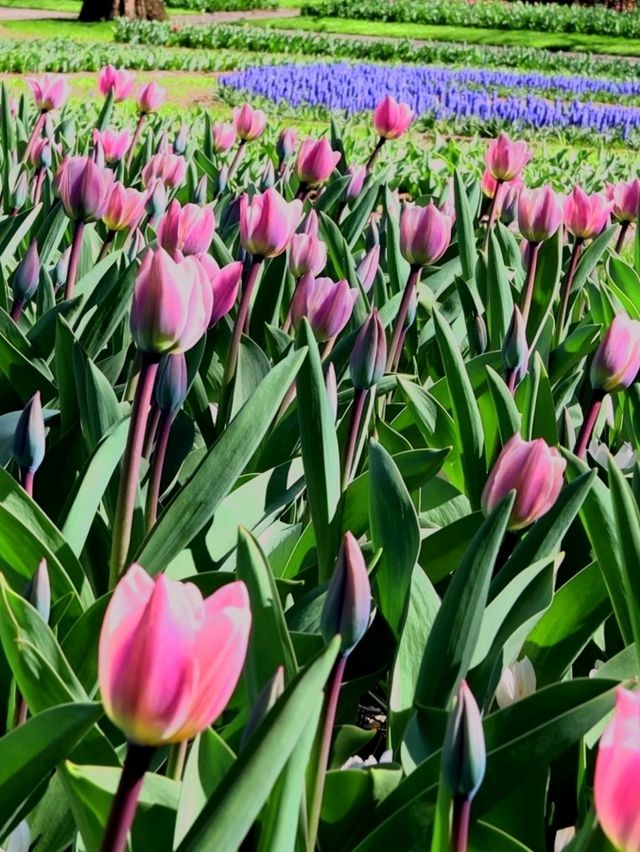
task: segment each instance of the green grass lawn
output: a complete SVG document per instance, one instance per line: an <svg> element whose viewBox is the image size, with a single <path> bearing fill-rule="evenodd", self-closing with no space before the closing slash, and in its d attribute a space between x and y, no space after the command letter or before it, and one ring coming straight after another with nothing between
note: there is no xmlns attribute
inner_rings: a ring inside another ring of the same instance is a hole
<svg viewBox="0 0 640 852"><path fill-rule="evenodd" d="M0 0L0 8L38 9L45 11L53 11L79 13L82 4L80 0ZM170 4L166 6L170 14L191 15L196 15L200 14L197 10L193 9L172 7ZM286 0L289 2L299 5L300 0Z"/></svg>
<svg viewBox="0 0 640 852"><path fill-rule="evenodd" d="M82 41L109 42L113 40L113 26L112 22L83 23L72 20L62 20L47 19L43 20L29 20L3 21L0 27L0 32L6 36L32 38L70 38Z"/></svg>
<svg viewBox="0 0 640 852"><path fill-rule="evenodd" d="M640 40L568 33L546 33L515 30L511 31L461 27L383 22L354 19L301 17L297 18L271 18L251 21L251 26L267 26L324 33L413 39L418 40L509 46L521 46L561 50L587 51L597 53L630 56L640 56Z"/></svg>

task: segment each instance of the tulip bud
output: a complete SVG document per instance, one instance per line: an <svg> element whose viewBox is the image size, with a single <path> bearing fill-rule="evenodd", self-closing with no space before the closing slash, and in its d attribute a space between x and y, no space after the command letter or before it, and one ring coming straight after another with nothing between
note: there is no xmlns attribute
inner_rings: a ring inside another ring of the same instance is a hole
<svg viewBox="0 0 640 852"><path fill-rule="evenodd" d="M131 144L131 134L126 130L118 132L108 128L101 132L95 128L93 132L93 142L96 147L100 146L104 156L104 161L108 164L118 163L124 158Z"/></svg>
<svg viewBox="0 0 640 852"><path fill-rule="evenodd" d="M71 246L69 246L60 256L52 271L52 281L55 288L63 288L66 284L71 251Z"/></svg>
<svg viewBox="0 0 640 852"><path fill-rule="evenodd" d="M113 92L114 102L121 102L127 98L131 94L135 81L135 74L130 71L123 69L117 69L111 65L106 65L100 71L98 77L98 90L104 97Z"/></svg>
<svg viewBox="0 0 640 852"><path fill-rule="evenodd" d="M228 167L225 164L219 171L216 177L215 187L214 187L216 196L222 195L225 191L228 185L229 171Z"/></svg>
<svg viewBox="0 0 640 852"><path fill-rule="evenodd" d="M251 709L242 734L242 747L246 745L269 712L283 693L285 688L284 673L284 668L279 666L272 678L266 684L261 691Z"/></svg>
<svg viewBox="0 0 640 852"><path fill-rule="evenodd" d="M13 447L13 456L19 468L24 472L35 473L42 463L45 453L45 427L40 398L40 393L36 392L24 408L18 420L14 434Z"/></svg>
<svg viewBox="0 0 640 852"><path fill-rule="evenodd" d="M510 181L517 178L532 155L525 141L512 142L508 135L502 132L499 137L491 142L485 156L486 166L491 176L497 181Z"/></svg>
<svg viewBox="0 0 640 852"><path fill-rule="evenodd" d="M607 727L600 740L596 761L594 781L594 799L596 814L603 832L615 847L623 852L635 852L640 846L640 787L637 782L640 775L640 693L619 687L616 692L616 705L613 719Z"/></svg>
<svg viewBox="0 0 640 852"><path fill-rule="evenodd" d="M359 294L356 289L350 289L347 281L343 279L335 283L329 278L316 278L308 274L300 280L291 303L291 316L294 327L298 329L304 316L308 319L316 339L322 342L337 336L349 322L355 302Z"/></svg>
<svg viewBox="0 0 640 852"><path fill-rule="evenodd" d="M51 595L48 568L46 559L42 559L35 573L29 582L25 590L24 596L40 614L45 623L49 621L51 602Z"/></svg>
<svg viewBox="0 0 640 852"><path fill-rule="evenodd" d="M518 227L523 237L530 242L538 243L548 239L556 233L563 221L563 212L560 202L549 185L534 189L522 189L519 195L518 204Z"/></svg>
<svg viewBox="0 0 640 852"><path fill-rule="evenodd" d="M245 193L240 199L240 241L243 247L254 256L266 258L279 255L286 249L297 227L302 210L302 201L298 200L287 202L275 189L271 188L249 200Z"/></svg>
<svg viewBox="0 0 640 852"><path fill-rule="evenodd" d="M499 211L500 220L507 225L511 224L515 219L517 215L517 206L520 193L524 186L523 181L515 180L503 186L500 200Z"/></svg>
<svg viewBox="0 0 640 852"><path fill-rule="evenodd" d="M616 392L627 389L635 380L640 370L640 321L630 319L626 313L620 312L615 317L601 341L592 361L590 373L592 388L606 392Z"/></svg>
<svg viewBox="0 0 640 852"><path fill-rule="evenodd" d="M529 351L526 336L526 326L519 308L516 304L513 310L512 318L502 348L502 361L507 374L515 373L515 383L519 383L525 376L527 371L529 358Z"/></svg>
<svg viewBox="0 0 640 852"><path fill-rule="evenodd" d="M364 255L358 265L356 272L359 280L365 292L369 292L375 280L379 267L380 253L381 249L379 243L371 247Z"/></svg>
<svg viewBox="0 0 640 852"><path fill-rule="evenodd" d="M236 132L235 127L231 124L221 123L213 124L211 133L212 141L212 146L215 153L224 153L232 147L236 140Z"/></svg>
<svg viewBox="0 0 640 852"><path fill-rule="evenodd" d="M139 225L145 210L145 195L135 189L126 187L120 183L115 183L110 194L107 207L102 218L108 229L115 232L134 229Z"/></svg>
<svg viewBox="0 0 640 852"><path fill-rule="evenodd" d="M207 202L208 185L207 176L203 175L199 181L195 190L193 198L193 202L203 207Z"/></svg>
<svg viewBox="0 0 640 852"><path fill-rule="evenodd" d="M186 397L188 380L186 359L183 353L164 355L160 362L155 387L155 400L158 407L161 411L174 412L178 410Z"/></svg>
<svg viewBox="0 0 640 852"><path fill-rule="evenodd" d="M325 386L333 423L336 424L338 413L338 405L337 382L336 374L334 365L331 361L326 371L325 378Z"/></svg>
<svg viewBox="0 0 640 852"><path fill-rule="evenodd" d="M303 233L295 233L291 239L289 251L289 269L296 279L308 274L316 275L324 269L327 261L327 248L324 242L311 235Z"/></svg>
<svg viewBox="0 0 640 852"><path fill-rule="evenodd" d="M341 158L340 152L334 152L328 140L324 138L319 140L308 139L304 140L299 151L295 167L296 175L301 184L308 187L316 187L327 181Z"/></svg>
<svg viewBox="0 0 640 852"><path fill-rule="evenodd" d="M185 153L187 146L189 129L186 124L182 124L176 137L173 144L173 150L175 154L182 155Z"/></svg>
<svg viewBox="0 0 640 852"><path fill-rule="evenodd" d="M139 91L136 100L138 109L141 114L148 114L156 111L161 107L165 100L166 96L166 90L158 85L155 81L152 81L142 87Z"/></svg>
<svg viewBox="0 0 640 852"><path fill-rule="evenodd" d="M313 236L318 238L319 230L319 220L318 215L315 209L311 208L305 217L299 231Z"/></svg>
<svg viewBox="0 0 640 852"><path fill-rule="evenodd" d="M148 190L147 198L145 204L145 209L149 217L149 222L152 227L156 228L160 220L166 211L168 202L167 192L164 184L161 179L157 179L154 184L150 192Z"/></svg>
<svg viewBox="0 0 640 852"><path fill-rule="evenodd" d="M138 227L133 233L133 237L131 240L128 251L127 256L130 263L137 259L140 254L146 247L146 241L141 231Z"/></svg>
<svg viewBox="0 0 640 852"><path fill-rule="evenodd" d="M396 139L401 137L407 130L415 117L415 113L408 104L396 101L392 96L388 95L377 104L373 114L373 124L378 135L384 139Z"/></svg>
<svg viewBox="0 0 640 852"><path fill-rule="evenodd" d="M151 187L158 178L168 187L174 189L182 185L185 179L187 172L187 163L184 157L171 153L164 152L154 154L147 162L142 171L142 181L145 188Z"/></svg>
<svg viewBox="0 0 640 852"><path fill-rule="evenodd" d="M384 327L375 308L365 322L358 333L350 357L350 374L353 387L359 389L368 389L376 385L380 379L384 375L387 358L387 345Z"/></svg>
<svg viewBox="0 0 640 852"><path fill-rule="evenodd" d="M532 441L525 441L517 432L507 441L497 459L489 476L481 498L482 511L488 515L503 501L513 489L517 493L509 522L509 530L516 530L526 527L545 514L555 503L562 487L566 462L555 448L550 447L542 437Z"/></svg>
<svg viewBox="0 0 640 852"><path fill-rule="evenodd" d="M473 694L464 680L460 684L454 708L450 712L442 750L442 771L444 781L453 799L459 797L469 801L474 798L484 778L486 767L486 749L481 715Z"/></svg>
<svg viewBox="0 0 640 852"><path fill-rule="evenodd" d="M264 131L268 120L265 112L259 109L254 110L247 102L243 106L234 108L233 113L233 124L238 137L243 141L251 141L260 137Z"/></svg>
<svg viewBox="0 0 640 852"><path fill-rule="evenodd" d="M275 169L272 161L268 160L263 172L259 187L261 192L274 186L275 182Z"/></svg>
<svg viewBox="0 0 640 852"><path fill-rule="evenodd" d="M529 659L526 655L521 661L517 661L503 669L502 674L495 693L496 702L500 708L506 707L534 693L536 688L536 678L535 671Z"/></svg>
<svg viewBox="0 0 640 852"><path fill-rule="evenodd" d="M282 131L279 136L276 145L276 149L280 164L281 164L290 158L294 152L297 142L297 134L294 128L287 128Z"/></svg>
<svg viewBox="0 0 640 852"><path fill-rule="evenodd" d="M22 209L29 195L29 187L28 178L26 172L22 171L19 176L14 185L11 196L11 210L18 211Z"/></svg>
<svg viewBox="0 0 640 852"><path fill-rule="evenodd" d="M616 219L622 222L636 223L640 209L640 178L635 178L627 182L623 182L607 187L607 193L609 198L613 203L613 214Z"/></svg>
<svg viewBox="0 0 640 852"><path fill-rule="evenodd" d="M110 169L100 168L89 157L75 156L63 161L56 175L56 182L57 190L67 216L74 221L91 222L101 219L107 207L114 179L114 174Z"/></svg>
<svg viewBox="0 0 640 852"><path fill-rule="evenodd" d="M362 191L367 174L366 166L362 165L350 165L347 171L352 176L346 191L346 199L349 201L355 200L359 196Z"/></svg>
<svg viewBox="0 0 640 852"><path fill-rule="evenodd" d="M349 654L362 638L368 628L371 612L371 592L370 583L364 558L355 538L351 532L347 532L344 536L332 578L329 585L321 617L321 629L324 640L328 644L335 635L341 636L341 653L345 656Z"/></svg>
<svg viewBox="0 0 640 852"><path fill-rule="evenodd" d="M35 293L39 284L40 272L40 261L38 251L37 243L34 239L30 244L24 257L20 262L15 270L12 282L12 291L14 299L24 303L30 299Z"/></svg>
<svg viewBox="0 0 640 852"><path fill-rule="evenodd" d="M589 239L598 235L605 226L613 206L613 202L606 199L604 195L597 193L588 196L580 187L576 186L564 202L564 221L568 231L575 237L579 239Z"/></svg>
<svg viewBox="0 0 640 852"><path fill-rule="evenodd" d="M442 257L449 245L451 238L451 220L439 210L431 201L426 207L408 206L403 210L400 223L400 249L405 259L413 266L424 266L433 264Z"/></svg>
<svg viewBox="0 0 640 852"><path fill-rule="evenodd" d="M372 217L369 223L365 236L365 247L366 251L370 251L375 246L380 246L380 233L378 225L377 218Z"/></svg>
<svg viewBox="0 0 640 852"><path fill-rule="evenodd" d="M68 98L71 90L67 80L63 75L44 74L41 78L27 77L26 81L32 92L36 106L41 112L45 112L62 107Z"/></svg>
<svg viewBox="0 0 640 852"><path fill-rule="evenodd" d="M475 314L474 319L473 332L474 330L474 343L476 351L481 354L487 350L488 342L488 334L485 320L481 314Z"/></svg>

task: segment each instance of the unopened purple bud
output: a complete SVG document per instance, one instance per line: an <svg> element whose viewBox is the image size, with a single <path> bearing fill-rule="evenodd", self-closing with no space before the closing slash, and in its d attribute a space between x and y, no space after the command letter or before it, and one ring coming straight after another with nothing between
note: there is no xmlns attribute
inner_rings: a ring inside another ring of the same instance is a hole
<svg viewBox="0 0 640 852"><path fill-rule="evenodd" d="M24 408L19 418L14 435L13 448L13 456L19 468L23 471L34 473L39 467L44 459L45 449L45 427L40 398L40 393L36 392Z"/></svg>
<svg viewBox="0 0 640 852"><path fill-rule="evenodd" d="M243 746L247 743L284 691L285 686L284 675L284 668L280 665L275 673L262 689L250 711L246 724L243 731L242 740Z"/></svg>
<svg viewBox="0 0 640 852"><path fill-rule="evenodd" d="M203 175L199 181L195 190L193 198L194 203L203 206L207 203L208 185L207 176Z"/></svg>
<svg viewBox="0 0 640 852"><path fill-rule="evenodd" d="M319 220L317 212L312 208L303 221L302 225L298 230L301 232L309 234L317 238L319 230Z"/></svg>
<svg viewBox="0 0 640 852"><path fill-rule="evenodd" d="M187 147L189 127L185 124L182 124L176 137L173 146L173 150L175 154L182 155L185 153Z"/></svg>
<svg viewBox="0 0 640 852"><path fill-rule="evenodd" d="M51 113L47 113L45 119L43 127L43 136L50 140L54 140L55 131L55 127L53 119Z"/></svg>
<svg viewBox="0 0 640 852"><path fill-rule="evenodd" d="M452 797L462 797L468 801L472 800L479 788L484 778L486 767L486 750L481 715L472 692L463 679L460 685L455 705L450 713L443 745L442 758L442 770L445 783Z"/></svg>
<svg viewBox="0 0 640 852"><path fill-rule="evenodd" d="M363 389L368 389L376 385L384 374L387 357L387 345L384 327L375 308L365 321L358 333L350 358L350 375L354 388Z"/></svg>
<svg viewBox="0 0 640 852"><path fill-rule="evenodd" d="M14 299L19 300L24 303L30 299L36 291L38 286L40 275L40 260L38 252L37 241L34 240L29 246L25 255L15 270L12 282L12 291Z"/></svg>
<svg viewBox="0 0 640 852"><path fill-rule="evenodd" d="M222 195L225 191L227 187L228 182L229 170L225 164L219 171L217 176L215 190L217 196Z"/></svg>
<svg viewBox="0 0 640 852"><path fill-rule="evenodd" d="M330 363L327 369L325 377L325 384L327 396L332 417L332 422L335 424L337 420L338 412L338 405L337 382L336 374L334 364Z"/></svg>
<svg viewBox="0 0 640 852"><path fill-rule="evenodd" d="M344 537L334 572L330 582L321 617L321 629L324 640L328 643L336 634L341 636L341 653L346 656L353 650L368 629L371 611L371 588L364 558L355 538L350 531Z"/></svg>
<svg viewBox="0 0 640 852"><path fill-rule="evenodd" d="M188 380L186 359L183 353L163 355L159 368L155 389L155 397L156 403L161 411L174 412L178 410L186 397Z"/></svg>
<svg viewBox="0 0 640 852"><path fill-rule="evenodd" d="M365 242L365 247L367 251L380 244L380 234L378 224L376 219L372 218L366 233Z"/></svg>
<svg viewBox="0 0 640 852"><path fill-rule="evenodd" d="M475 343L476 351L479 353L483 353L487 350L488 342L488 334L486 324L483 316L477 313L474 318Z"/></svg>
<svg viewBox="0 0 640 852"><path fill-rule="evenodd" d="M373 285L379 268L380 250L380 245L377 244L367 251L361 260L357 268L357 272L358 278L365 292L369 291Z"/></svg>
<svg viewBox="0 0 640 852"><path fill-rule="evenodd" d="M11 196L11 205L12 209L18 211L22 209L28 197L29 191L29 187L28 178L26 172L22 171L15 184Z"/></svg>
<svg viewBox="0 0 640 852"><path fill-rule="evenodd" d="M351 176L351 180L347 188L346 195L347 200L355 200L360 194L363 188L364 183L367 176L367 170L365 165L352 165L348 167L348 172Z"/></svg>
<svg viewBox="0 0 640 852"><path fill-rule="evenodd" d="M139 228L135 231L128 250L128 258L129 262L133 262L145 248L147 244L141 230Z"/></svg>
<svg viewBox="0 0 640 852"><path fill-rule="evenodd" d="M63 288L66 284L71 251L71 246L69 246L60 256L52 271L52 280L55 288Z"/></svg>
<svg viewBox="0 0 640 852"><path fill-rule="evenodd" d="M35 573L29 582L25 591L24 596L39 613L45 623L49 622L51 603L51 594L49 577L47 563L46 559L42 559Z"/></svg>
<svg viewBox="0 0 640 852"><path fill-rule="evenodd" d="M276 144L276 149L280 163L282 163L291 157L295 150L297 142L297 132L292 128L287 128L281 132Z"/></svg>
<svg viewBox="0 0 640 852"><path fill-rule="evenodd" d="M155 182L151 191L148 195L145 205L145 209L148 215L151 226L155 228L159 221L165 213L168 202L167 192L164 183L159 177Z"/></svg>
<svg viewBox="0 0 640 852"><path fill-rule="evenodd" d="M272 161L269 159L264 169L260 184L260 191L265 191L275 185L275 169Z"/></svg>
<svg viewBox="0 0 640 852"><path fill-rule="evenodd" d="M516 382L519 383L526 375L529 357L529 351L526 336L526 325L517 304L514 308L512 318L502 346L502 359L505 370L509 373L516 372Z"/></svg>

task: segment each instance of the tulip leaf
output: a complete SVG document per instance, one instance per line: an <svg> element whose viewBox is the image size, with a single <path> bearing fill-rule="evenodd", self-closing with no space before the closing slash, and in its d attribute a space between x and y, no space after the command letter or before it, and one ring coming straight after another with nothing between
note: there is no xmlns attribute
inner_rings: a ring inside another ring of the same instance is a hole
<svg viewBox="0 0 640 852"><path fill-rule="evenodd" d="M454 201L456 216L456 232L463 277L466 282L473 281L477 257L477 251L475 238L473 218L466 190L458 169L453 174Z"/></svg>
<svg viewBox="0 0 640 852"><path fill-rule="evenodd" d="M493 231L489 237L487 271L487 302L486 307L488 331L490 348L501 349L511 321L513 312L513 299L505 265L498 241Z"/></svg>
<svg viewBox="0 0 640 852"><path fill-rule="evenodd" d="M486 366L487 381L497 421L500 442L503 446L515 433L520 431L521 421L521 415L507 386L498 373L489 366Z"/></svg>
<svg viewBox="0 0 640 852"><path fill-rule="evenodd" d="M386 186L384 194L384 203L386 215L386 256L387 266L391 287L391 292L399 297L404 290L407 283L410 271L410 266L400 252L399 229L399 221L392 207L398 203L394 201L388 186ZM398 300L398 309L400 304Z"/></svg>

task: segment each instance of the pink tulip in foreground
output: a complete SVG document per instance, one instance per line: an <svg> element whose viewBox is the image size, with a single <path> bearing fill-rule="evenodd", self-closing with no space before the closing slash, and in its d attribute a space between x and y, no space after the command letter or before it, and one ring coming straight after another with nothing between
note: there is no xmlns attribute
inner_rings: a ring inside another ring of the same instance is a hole
<svg viewBox="0 0 640 852"><path fill-rule="evenodd" d="M525 239L533 243L539 243L548 239L556 233L563 221L563 210L558 198L550 186L546 185L540 188L530 189L523 188L520 192L518 200L518 228Z"/></svg>
<svg viewBox="0 0 640 852"><path fill-rule="evenodd" d="M137 94L136 101L137 106L140 113L145 115L157 111L163 104L166 98L166 90L160 86L155 81L151 81L141 87Z"/></svg>
<svg viewBox="0 0 640 852"><path fill-rule="evenodd" d="M213 306L209 326L213 325L229 312L234 305L236 301L241 281L243 265L241 261L234 261L221 268L209 254L203 253L195 256L195 258L205 271L213 292Z"/></svg>
<svg viewBox="0 0 640 852"><path fill-rule="evenodd" d="M347 281L343 279L335 283L329 278L316 278L308 274L300 281L293 298L291 308L291 315L294 327L298 328L304 316L308 319L317 341L327 341L338 335L349 322L358 293L358 289L350 289Z"/></svg>
<svg viewBox="0 0 640 852"><path fill-rule="evenodd" d="M104 159L107 164L117 163L123 159L127 152L130 146L132 138L128 130L118 131L108 128L101 132L95 128L93 131L93 141L94 145L101 144L104 155Z"/></svg>
<svg viewBox="0 0 640 852"><path fill-rule="evenodd" d="M62 107L66 102L70 94L70 87L65 77L60 75L48 74L44 74L41 78L27 77L26 81L32 92L36 107L42 112L47 112Z"/></svg>
<svg viewBox="0 0 640 852"><path fill-rule="evenodd" d="M288 202L274 189L270 188L263 193L255 195L250 201L245 193L240 200L240 241L244 248L255 257L265 258L277 256L286 249L299 223L303 202L299 200Z"/></svg>
<svg viewBox="0 0 640 852"><path fill-rule="evenodd" d="M373 114L373 124L378 135L384 139L391 140L400 138L407 130L415 117L415 113L408 104L396 101L391 95L387 95L377 105Z"/></svg>
<svg viewBox="0 0 640 852"><path fill-rule="evenodd" d="M106 210L102 218L109 231L116 231L130 230L136 228L140 222L144 213L146 197L143 193L133 188L127 188L121 183L115 183L112 188Z"/></svg>
<svg viewBox="0 0 640 852"><path fill-rule="evenodd" d="M630 319L626 313L620 312L615 317L604 335L592 361L590 373L592 388L606 392L615 392L627 389L634 381L640 370L640 321Z"/></svg>
<svg viewBox="0 0 640 852"><path fill-rule="evenodd" d="M616 694L616 707L614 717L601 737L596 762L594 784L594 798L596 813L603 831L616 848L625 852L636 852L640 847L640 693L618 687Z"/></svg>
<svg viewBox="0 0 640 852"><path fill-rule="evenodd" d="M319 140L307 139L301 145L296 162L295 171L301 184L308 187L317 187L328 180L341 158L341 154L332 150L330 142L324 138Z"/></svg>
<svg viewBox="0 0 640 852"><path fill-rule="evenodd" d="M233 113L233 124L238 137L244 142L252 141L260 137L265 130L268 118L265 112L260 109L253 109L247 102L243 106L234 108Z"/></svg>
<svg viewBox="0 0 640 852"><path fill-rule="evenodd" d="M224 153L232 147L236 140L236 131L234 125L227 123L217 123L213 125L211 133L212 139L212 146L215 153Z"/></svg>
<svg viewBox="0 0 640 852"><path fill-rule="evenodd" d="M605 196L597 193L589 195L577 185L565 200L564 205L564 220L567 230L578 239L590 239L598 235L605 227L613 205Z"/></svg>
<svg viewBox="0 0 640 852"><path fill-rule="evenodd" d="M157 153L151 157L142 170L142 181L145 188L152 186L158 178L169 188L176 188L182 185L185 179L187 170L187 163L184 157L170 153Z"/></svg>
<svg viewBox="0 0 640 852"><path fill-rule="evenodd" d="M531 157L531 153L526 142L522 141L513 142L504 131L494 140L490 144L485 156L485 162L489 173L496 181L505 182L511 181L519 176L522 170Z"/></svg>
<svg viewBox="0 0 640 852"><path fill-rule="evenodd" d="M551 447L541 438L531 441L525 441L517 432L505 444L489 476L481 498L482 511L488 515L506 498L510 491L515 490L516 497L509 523L509 529L516 530L524 528L545 514L554 504L562 487L566 462L555 448Z"/></svg>
<svg viewBox="0 0 640 852"><path fill-rule="evenodd" d="M124 69L117 69L110 64L103 67L100 71L98 77L98 90L105 98L113 91L113 97L115 102L120 102L128 98L132 91L135 81L135 74L131 71Z"/></svg>
<svg viewBox="0 0 640 852"><path fill-rule="evenodd" d="M307 274L318 275L324 268L327 261L327 248L324 242L311 234L301 233L295 233L291 240L289 252L289 269L295 278L299 278Z"/></svg>
<svg viewBox="0 0 640 852"><path fill-rule="evenodd" d="M161 246L175 258L178 253L186 256L206 252L212 242L215 225L214 214L212 208L191 203L181 206L177 200L173 200L160 222L157 231L158 240Z"/></svg>
<svg viewBox="0 0 640 852"><path fill-rule="evenodd" d="M451 239L451 219L430 202L426 207L410 206L405 207L402 213L400 225L400 249L405 259L414 267L421 267L433 264L439 260L447 249Z"/></svg>

